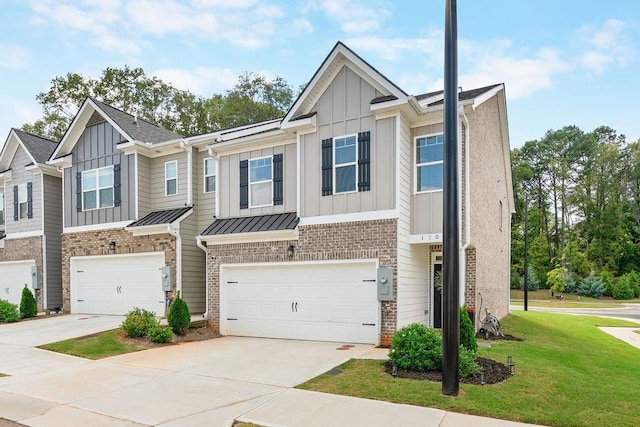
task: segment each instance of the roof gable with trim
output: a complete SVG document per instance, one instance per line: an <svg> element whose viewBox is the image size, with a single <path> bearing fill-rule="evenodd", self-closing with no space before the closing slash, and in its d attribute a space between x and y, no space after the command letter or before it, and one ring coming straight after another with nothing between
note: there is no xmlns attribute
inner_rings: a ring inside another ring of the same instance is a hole
<svg viewBox="0 0 640 427"><path fill-rule="evenodd" d="M54 141L32 134L16 128L12 128L0 153L0 171L4 171L9 169L17 151L18 147L22 147L31 161L33 166L44 166L46 162L57 147L58 143Z"/></svg>

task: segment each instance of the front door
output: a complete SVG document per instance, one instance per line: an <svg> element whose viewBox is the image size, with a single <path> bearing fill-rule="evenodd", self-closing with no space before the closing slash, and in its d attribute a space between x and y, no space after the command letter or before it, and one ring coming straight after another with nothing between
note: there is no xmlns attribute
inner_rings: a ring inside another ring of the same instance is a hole
<svg viewBox="0 0 640 427"><path fill-rule="evenodd" d="M433 326L438 329L442 328L442 286L443 282L442 271L442 253L434 253L432 256L432 268L433 300Z"/></svg>

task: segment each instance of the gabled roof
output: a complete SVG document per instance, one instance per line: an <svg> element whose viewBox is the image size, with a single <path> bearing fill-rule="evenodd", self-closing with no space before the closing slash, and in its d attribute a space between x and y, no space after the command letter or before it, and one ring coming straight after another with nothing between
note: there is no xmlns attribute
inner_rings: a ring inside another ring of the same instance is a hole
<svg viewBox="0 0 640 427"><path fill-rule="evenodd" d="M128 228L157 225L170 224L181 218L184 215L192 209L192 207L186 207L180 208L152 212L148 214L142 218L134 222L127 226Z"/></svg>
<svg viewBox="0 0 640 427"><path fill-rule="evenodd" d="M0 153L0 170L3 171L9 169L17 150L18 146L22 146L34 166L44 166L46 162L54 151L58 144L57 142L24 131L16 128L12 128Z"/></svg>
<svg viewBox="0 0 640 427"><path fill-rule="evenodd" d="M491 85L466 91L459 92L459 102L471 100L491 91L492 90L502 86L502 84L495 84ZM443 91L437 91L415 96L416 100L420 101L429 98L437 97L438 99L434 101L427 104L427 106L441 105L444 102L440 95L443 95Z"/></svg>
<svg viewBox="0 0 640 427"><path fill-rule="evenodd" d="M292 230L296 228L300 220L296 213L287 213L267 215L220 219L216 219L208 228L203 231L202 235L207 236L231 234L287 230Z"/></svg>

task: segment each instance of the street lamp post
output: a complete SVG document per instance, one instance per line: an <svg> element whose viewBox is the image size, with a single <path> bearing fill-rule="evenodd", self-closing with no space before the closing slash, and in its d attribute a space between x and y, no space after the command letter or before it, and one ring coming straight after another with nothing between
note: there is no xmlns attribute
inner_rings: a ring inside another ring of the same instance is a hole
<svg viewBox="0 0 640 427"><path fill-rule="evenodd" d="M524 281L523 279L524 287L524 311L528 311L528 289L529 281L528 258L528 194L525 190L525 204L524 208L525 210L524 233Z"/></svg>

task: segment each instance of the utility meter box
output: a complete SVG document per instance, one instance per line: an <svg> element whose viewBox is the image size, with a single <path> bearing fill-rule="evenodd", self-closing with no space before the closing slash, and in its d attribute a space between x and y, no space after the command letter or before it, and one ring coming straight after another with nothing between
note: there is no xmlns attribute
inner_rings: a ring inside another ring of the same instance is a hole
<svg viewBox="0 0 640 427"><path fill-rule="evenodd" d="M377 296L379 301L388 301L393 300L393 269L389 267L379 267L377 273Z"/></svg>
<svg viewBox="0 0 640 427"><path fill-rule="evenodd" d="M36 290L41 288L41 282L40 278L41 274L41 271L39 266L32 266L31 269L32 287L35 291Z"/></svg>
<svg viewBox="0 0 640 427"><path fill-rule="evenodd" d="M168 266L161 267L161 271L162 279L161 284L162 282L162 290L168 292L173 290L173 271L172 267Z"/></svg>

